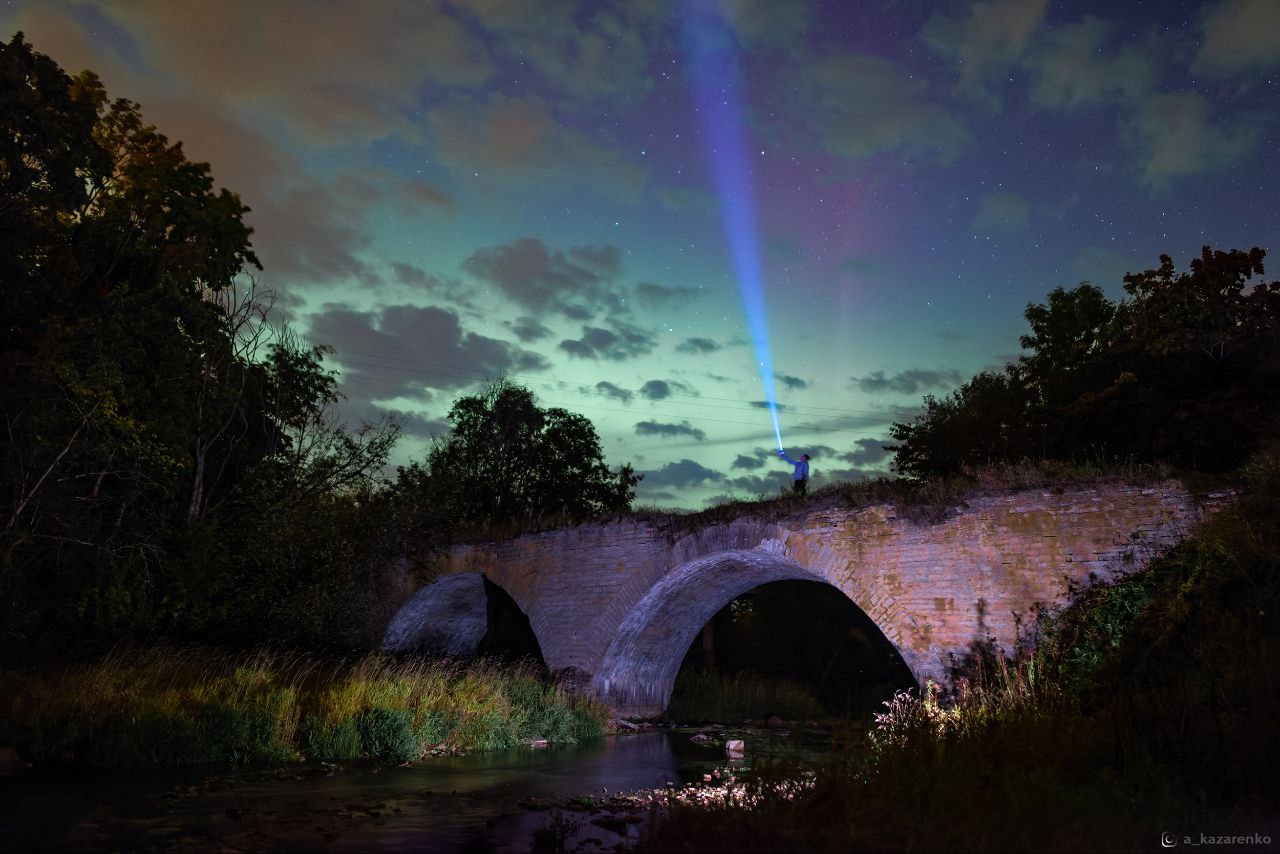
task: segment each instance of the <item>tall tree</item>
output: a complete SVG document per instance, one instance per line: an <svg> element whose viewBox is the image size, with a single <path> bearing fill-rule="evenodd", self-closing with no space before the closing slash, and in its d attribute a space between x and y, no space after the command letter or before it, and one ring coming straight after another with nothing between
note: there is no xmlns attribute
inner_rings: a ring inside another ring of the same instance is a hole
<svg viewBox="0 0 1280 854"><path fill-rule="evenodd" d="M430 451L425 471L409 471L404 477L428 486L438 506L448 509L448 516L455 524L494 523L545 518L584 519L597 514L626 510L635 496L634 488L641 478L628 463L615 473L606 466L596 430L587 418L558 408L542 409L529 390L505 380L492 382L482 393L458 399L448 415L453 430Z"/></svg>

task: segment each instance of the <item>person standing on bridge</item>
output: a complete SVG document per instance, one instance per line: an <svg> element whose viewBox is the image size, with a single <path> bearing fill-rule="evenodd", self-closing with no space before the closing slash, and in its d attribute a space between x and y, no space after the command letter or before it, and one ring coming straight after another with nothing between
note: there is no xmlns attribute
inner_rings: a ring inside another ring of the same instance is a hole
<svg viewBox="0 0 1280 854"><path fill-rule="evenodd" d="M807 493L807 483L809 476L809 462L810 458L808 454L801 455L801 460L797 461L787 456L784 450L780 449L778 454L787 462L794 466L793 485L794 494L804 497Z"/></svg>

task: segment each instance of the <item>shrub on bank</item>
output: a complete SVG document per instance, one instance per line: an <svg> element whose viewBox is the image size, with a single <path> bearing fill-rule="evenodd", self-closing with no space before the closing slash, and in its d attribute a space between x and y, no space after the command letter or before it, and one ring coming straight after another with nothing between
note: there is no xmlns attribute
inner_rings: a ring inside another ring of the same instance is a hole
<svg viewBox="0 0 1280 854"><path fill-rule="evenodd" d="M389 761L413 761L435 746L467 751L508 748L537 739L564 744L600 737L605 733L607 710L596 702L568 694L527 670L480 662L464 667L446 662L370 656L354 662L336 663L266 651L244 658L202 649L159 648L148 650L119 650L97 662L70 667L55 676L8 674L5 681L15 689L0 703L0 715L26 742L31 758L116 766L184 765L210 763L253 764L308 760L339 762L365 757Z"/></svg>

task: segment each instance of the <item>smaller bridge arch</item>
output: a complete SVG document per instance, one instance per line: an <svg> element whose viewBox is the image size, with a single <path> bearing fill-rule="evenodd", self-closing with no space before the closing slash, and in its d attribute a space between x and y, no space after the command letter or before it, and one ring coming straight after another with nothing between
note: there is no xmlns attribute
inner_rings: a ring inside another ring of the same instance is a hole
<svg viewBox="0 0 1280 854"><path fill-rule="evenodd" d="M594 692L620 715L646 718L658 716L666 710L682 660L698 632L715 614L735 599L760 586L779 581L810 581L838 589L822 576L777 553L762 549L723 551L691 560L669 572L631 609L605 653L593 681Z"/></svg>
<svg viewBox="0 0 1280 854"><path fill-rule="evenodd" d="M514 660L529 658L545 665L541 645L525 611L505 589L479 571L444 575L423 586L396 612L383 637L382 649L393 652L426 652L450 657L493 656Z"/></svg>

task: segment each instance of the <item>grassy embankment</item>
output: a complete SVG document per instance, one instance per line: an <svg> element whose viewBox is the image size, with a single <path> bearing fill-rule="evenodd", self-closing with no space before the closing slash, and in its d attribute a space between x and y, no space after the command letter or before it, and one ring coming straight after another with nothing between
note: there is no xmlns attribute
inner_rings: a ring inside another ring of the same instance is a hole
<svg viewBox="0 0 1280 854"><path fill-rule="evenodd" d="M850 733L839 756L809 776L796 767L761 768L724 797L673 799L671 816L648 842L653 850L1126 850L1156 848L1162 831L1188 835L1275 833L1274 775L1280 755L1280 448L1275 445L1246 468L1247 490L1237 505L1202 525L1195 536L1140 574L1086 591L1067 610L1037 621L1035 649L1012 661L976 653L967 686L953 704L900 696L869 733ZM777 785L798 778L804 785Z"/></svg>
<svg viewBox="0 0 1280 854"><path fill-rule="evenodd" d="M108 766L165 766L210 763L254 764L315 760L339 762L365 757L393 761L416 760L435 747L465 751L509 748L538 738L562 744L599 737L605 733L608 711L595 702L567 695L526 669L471 662L466 668L431 660L396 660L373 655L347 664L326 661L266 651L247 657L200 649L161 648L148 650L122 649L95 663L70 667L53 676L6 673L6 696L0 700L0 712L24 754L35 760L69 761Z"/></svg>

